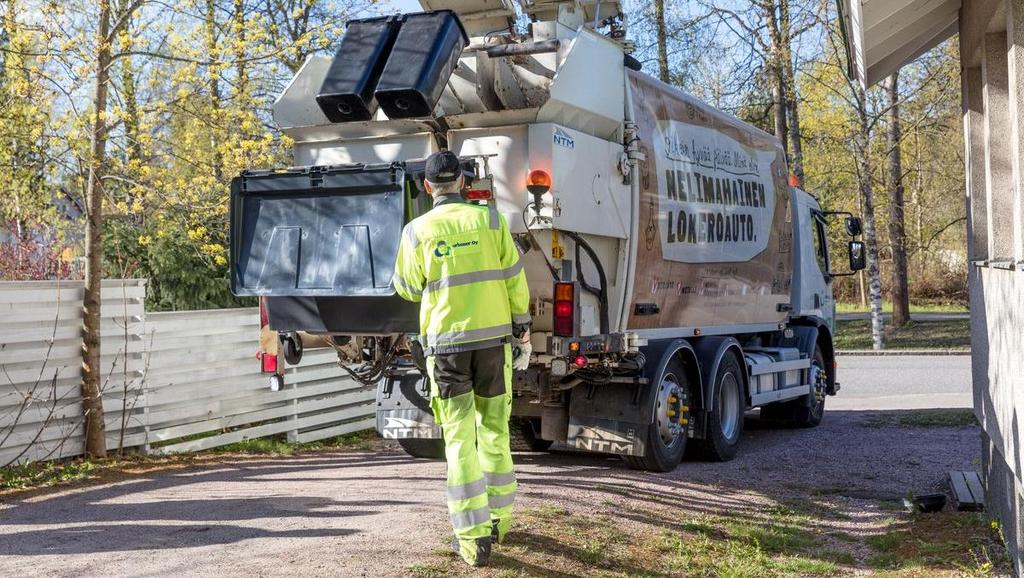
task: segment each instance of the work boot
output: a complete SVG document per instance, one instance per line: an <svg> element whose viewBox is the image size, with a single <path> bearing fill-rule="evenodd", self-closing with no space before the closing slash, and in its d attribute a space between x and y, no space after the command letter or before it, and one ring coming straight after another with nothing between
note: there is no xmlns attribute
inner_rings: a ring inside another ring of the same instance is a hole
<svg viewBox="0 0 1024 578"><path fill-rule="evenodd" d="M502 543L511 525L509 522L504 522L500 519L492 519L492 530L490 538L492 543Z"/></svg>
<svg viewBox="0 0 1024 578"><path fill-rule="evenodd" d="M467 540L459 540L456 536L452 543L452 551L463 559L468 564L474 567L482 567L488 565L491 552L491 538L487 537Z"/></svg>

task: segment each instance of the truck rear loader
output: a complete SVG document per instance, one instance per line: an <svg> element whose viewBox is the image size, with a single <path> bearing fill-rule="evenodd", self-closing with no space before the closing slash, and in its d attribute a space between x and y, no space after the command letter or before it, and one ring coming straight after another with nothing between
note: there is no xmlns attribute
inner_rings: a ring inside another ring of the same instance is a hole
<svg viewBox="0 0 1024 578"><path fill-rule="evenodd" d="M686 452L722 461L735 456L746 411L760 407L761 417L808 427L821 422L826 396L836 394L832 278L864 267L863 243L851 240L848 272L834 273L826 235L831 214L791 181L779 140L641 72L625 33L626 20L618 1L536 0L516 7L508 0L420 0L425 12L351 21L334 58L310 57L275 103L274 121L294 142L294 168L246 171L231 183L231 274L234 293L260 297L263 318L262 363L275 388L307 347L334 347L346 372L377 391L377 429L417 457L443 457L441 434L429 408L416 305L397 298L391 280L403 225L431 208L422 183L423 159L440 149L456 151L468 178L465 196L508 221L530 284L533 356L529 368L514 375L513 438L520 449L542 450L557 442L575 450L621 455L633 467L662 471L673 469ZM859 235L859 219L846 214L846 233Z"/></svg>

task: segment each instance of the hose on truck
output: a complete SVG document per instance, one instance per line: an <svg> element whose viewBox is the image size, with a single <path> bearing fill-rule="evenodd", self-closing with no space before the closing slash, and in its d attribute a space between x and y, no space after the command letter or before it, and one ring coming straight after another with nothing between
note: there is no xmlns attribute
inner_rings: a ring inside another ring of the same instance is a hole
<svg viewBox="0 0 1024 578"><path fill-rule="evenodd" d="M608 287L606 275L603 266L592 247L577 233L563 230L562 233L574 240L576 256L576 275L581 288L594 295L598 298L600 307L599 315L600 333L606 336L610 331L608 297ZM595 288L587 283L581 267L581 257L580 252L581 248L585 251L597 270L599 281L599 286Z"/></svg>
<svg viewBox="0 0 1024 578"><path fill-rule="evenodd" d="M342 351L337 345L333 346L339 358L338 364L348 375L361 384L368 387L375 387L380 380L384 377L387 370L391 365L401 348L402 339L398 336L392 337L371 337L377 351L385 351L380 355L375 355L376 359L369 362L365 362L353 368L342 361Z"/></svg>

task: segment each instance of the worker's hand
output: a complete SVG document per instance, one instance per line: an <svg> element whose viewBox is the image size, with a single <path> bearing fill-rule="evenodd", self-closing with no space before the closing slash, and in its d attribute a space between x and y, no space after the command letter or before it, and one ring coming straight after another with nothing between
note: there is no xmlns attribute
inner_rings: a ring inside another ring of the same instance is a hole
<svg viewBox="0 0 1024 578"><path fill-rule="evenodd" d="M523 336L527 338L525 341L514 342L512 346L513 354L512 365L514 370L521 371L525 370L529 367L530 359L532 352L532 347L528 338L529 334L528 332Z"/></svg>

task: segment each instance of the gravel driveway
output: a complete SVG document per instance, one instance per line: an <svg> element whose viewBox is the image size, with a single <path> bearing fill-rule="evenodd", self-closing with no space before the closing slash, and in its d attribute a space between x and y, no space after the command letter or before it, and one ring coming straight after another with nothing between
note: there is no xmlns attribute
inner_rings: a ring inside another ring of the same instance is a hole
<svg viewBox="0 0 1024 578"><path fill-rule="evenodd" d="M282 458L228 460L199 469L166 471L131 477L116 482L9 500L0 507L0 576L301 575L387 576L405 574L410 566L437 549L446 532L442 463L413 460L388 450L375 453L321 453ZM649 505L666 500L694 511L712 513L760 507L778 500L829 498L834 507L849 513L846 531L856 531L858 516L879 508L879 500L896 500L909 492L936 488L950 469L972 469L981 449L977 427L908 428L877 425L873 412L831 411L822 427L811 430L761 429L750 419L740 455L726 464L687 462L668 475L627 470L618 459L562 454L517 454L522 506L556 505L583 511L628 501Z"/></svg>

